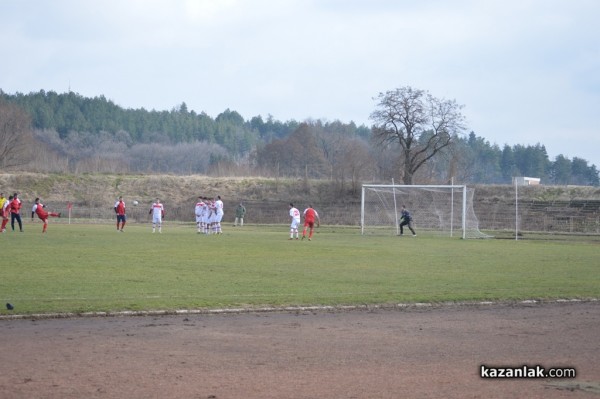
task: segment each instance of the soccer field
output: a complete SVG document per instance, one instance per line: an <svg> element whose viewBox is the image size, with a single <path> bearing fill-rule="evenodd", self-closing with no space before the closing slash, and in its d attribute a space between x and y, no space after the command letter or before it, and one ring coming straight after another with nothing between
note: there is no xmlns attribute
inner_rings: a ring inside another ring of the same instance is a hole
<svg viewBox="0 0 600 399"><path fill-rule="evenodd" d="M389 304L425 302L500 301L535 299L600 298L599 248L598 241L574 240L567 241L521 240L466 240L423 235L416 237L360 236L358 228L321 227L312 241L289 241L288 225L224 227L224 234L208 236L196 233L193 225L164 226L162 234L153 234L148 224L129 224L123 233L118 233L112 224L50 224L47 234L42 234L40 224L28 224L24 233L8 231L0 236L2 252L2 277L0 281L0 299L15 306L13 312L2 307L0 314L68 313L231 308L239 307Z"/></svg>

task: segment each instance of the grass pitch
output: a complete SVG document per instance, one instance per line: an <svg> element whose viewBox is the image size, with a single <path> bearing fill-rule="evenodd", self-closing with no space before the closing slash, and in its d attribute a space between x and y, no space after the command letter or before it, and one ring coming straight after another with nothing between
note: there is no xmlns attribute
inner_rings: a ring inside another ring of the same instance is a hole
<svg viewBox="0 0 600 399"><path fill-rule="evenodd" d="M421 235L417 237L361 236L357 228L322 227L311 241L289 241L288 225L232 227L224 224L224 234L218 236L197 234L193 225L164 225L162 234L152 233L149 225L129 224L123 233L118 233L113 225L51 224L47 234L41 234L41 224L27 223L24 233L8 231L0 236L1 262L0 299L16 306L13 311L6 310L3 304L0 314L68 313L225 308L275 306L384 304L429 302L578 298L600 298L599 241L464 240Z"/></svg>

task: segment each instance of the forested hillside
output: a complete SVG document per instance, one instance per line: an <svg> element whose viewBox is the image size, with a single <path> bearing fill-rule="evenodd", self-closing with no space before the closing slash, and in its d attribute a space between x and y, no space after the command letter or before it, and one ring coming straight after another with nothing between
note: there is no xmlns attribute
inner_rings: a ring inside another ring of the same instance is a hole
<svg viewBox="0 0 600 399"><path fill-rule="evenodd" d="M351 122L311 120L307 121L277 121L271 116L256 116L246 119L237 112L228 109L213 118L205 113L189 110L184 102L170 110L124 109L103 96L88 98L72 92L65 93L45 92L7 94L0 90L0 167L4 170L18 170L38 172L99 173L145 173L202 174L217 176L250 176L312 178L333 180L357 189L362 181L381 182L400 181L401 153L395 145L378 146L371 140L371 128ZM470 132L454 138L453 144L424 165L415 176L415 182L422 184L449 182L453 178L456 183L509 184L513 176L541 177L543 184L600 185L597 167L580 158L569 159L561 155L550 160L543 144L500 146ZM19 134L16 146L9 136L16 131L8 121L15 118L19 121L30 120L31 132Z"/></svg>

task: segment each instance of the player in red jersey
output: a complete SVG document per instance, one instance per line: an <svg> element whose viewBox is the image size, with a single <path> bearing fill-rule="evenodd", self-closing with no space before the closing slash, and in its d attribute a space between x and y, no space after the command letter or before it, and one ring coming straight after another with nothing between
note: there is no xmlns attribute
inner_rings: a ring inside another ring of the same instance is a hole
<svg viewBox="0 0 600 399"><path fill-rule="evenodd" d="M22 223L20 209L21 211L22 203L18 197L18 193L14 193L12 201L10 201L9 210L11 217L11 227L14 232L14 224L15 220L18 222L19 228L22 233L23 231L23 227Z"/></svg>
<svg viewBox="0 0 600 399"><path fill-rule="evenodd" d="M35 198L35 203L32 209L31 217L33 222L34 214L37 214L39 218L43 223L43 228L42 232L46 234L48 222L47 223L48 217L61 217L61 213L48 212L44 210L45 206L41 203L39 198Z"/></svg>
<svg viewBox="0 0 600 399"><path fill-rule="evenodd" d="M124 201L122 200L122 196L120 196L114 206L114 209L117 216L117 231L123 232L123 229L126 223L126 209Z"/></svg>
<svg viewBox="0 0 600 399"><path fill-rule="evenodd" d="M313 234L315 221L318 228L320 225L320 219L318 214L316 210L312 208L311 204L307 209L305 209L303 213L305 218L303 231L302 240L306 237L307 228L309 228L309 233L308 240L311 241Z"/></svg>

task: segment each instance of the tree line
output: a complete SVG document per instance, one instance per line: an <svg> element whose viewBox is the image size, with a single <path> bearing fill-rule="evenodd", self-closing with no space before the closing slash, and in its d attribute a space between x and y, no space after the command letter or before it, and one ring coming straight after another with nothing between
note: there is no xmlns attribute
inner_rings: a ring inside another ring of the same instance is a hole
<svg viewBox="0 0 600 399"><path fill-rule="evenodd" d="M411 146L422 153L408 153L398 138L404 131L389 131L378 117L385 117L385 109L377 108L372 117L375 123L372 127L337 121L310 120L299 122L294 120L278 121L271 116L255 116L246 121L238 112L227 109L214 118L203 112L197 113L182 103L168 111L122 108L103 96L87 98L75 93L40 92L8 94L0 91L0 168L36 171L81 173L116 172L234 175L260 175L264 176L330 179L339 182L341 187L351 187L355 192L363 181L401 181L409 171L413 182L422 184L445 183L451 181L466 183L507 184L516 176L541 177L544 184L600 185L599 174L595 166L580 158L570 159L562 155L550 160L543 144L503 146L491 143L473 132L465 135L458 104L426 97L440 117L410 138ZM380 105L394 99L381 94ZM399 92L403 94L423 93L411 89ZM407 169L407 158L412 169ZM435 142L437 147L427 147Z"/></svg>

